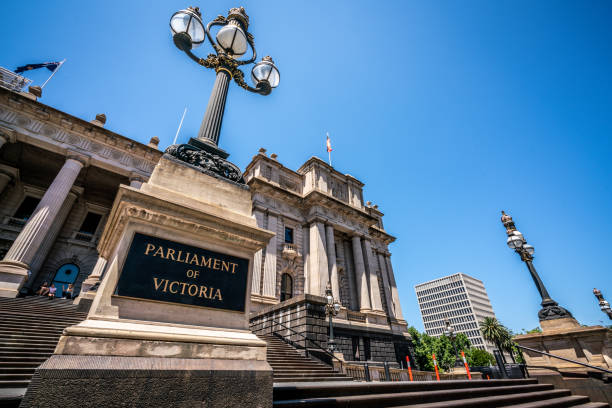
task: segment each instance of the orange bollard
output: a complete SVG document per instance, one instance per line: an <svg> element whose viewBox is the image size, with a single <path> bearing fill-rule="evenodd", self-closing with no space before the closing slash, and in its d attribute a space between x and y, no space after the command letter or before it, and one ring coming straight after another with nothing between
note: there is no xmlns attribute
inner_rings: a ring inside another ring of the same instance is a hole
<svg viewBox="0 0 612 408"><path fill-rule="evenodd" d="M464 352L462 349L461 354L463 360L464 366L465 366L469 381L470 379L471 381L471 375L468 364L467 363Z"/></svg>
<svg viewBox="0 0 612 408"><path fill-rule="evenodd" d="M406 359L407 365L409 376L410 381L413 381L413 377L411 368L409 356L407 354Z"/></svg>
<svg viewBox="0 0 612 408"><path fill-rule="evenodd" d="M486 375L488 381L489 379L490 381L490 379L489 375Z"/></svg>
<svg viewBox="0 0 612 408"><path fill-rule="evenodd" d="M437 363L436 359L435 354L432 354L433 360L433 362L435 370L437 381L440 381L439 372Z"/></svg>

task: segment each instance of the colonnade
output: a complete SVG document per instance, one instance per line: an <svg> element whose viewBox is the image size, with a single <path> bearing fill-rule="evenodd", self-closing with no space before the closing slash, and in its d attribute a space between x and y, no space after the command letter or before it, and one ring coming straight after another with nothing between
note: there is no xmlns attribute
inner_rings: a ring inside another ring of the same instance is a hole
<svg viewBox="0 0 612 408"><path fill-rule="evenodd" d="M26 281L32 282L35 278L30 274L34 267L40 267L52 245L61 227L80 191L77 187L73 191L74 183L82 168L88 165L89 157L75 153L69 153L62 167L45 193L37 206L3 259L0 263L0 297L16 297Z"/></svg>

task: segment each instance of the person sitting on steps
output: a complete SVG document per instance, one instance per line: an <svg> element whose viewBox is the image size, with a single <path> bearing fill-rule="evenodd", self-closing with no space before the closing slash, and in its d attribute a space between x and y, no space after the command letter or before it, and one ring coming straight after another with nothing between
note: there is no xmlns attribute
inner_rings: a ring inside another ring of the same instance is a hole
<svg viewBox="0 0 612 408"><path fill-rule="evenodd" d="M36 293L37 295L41 296L45 296L49 294L49 287L47 282L45 281Z"/></svg>
<svg viewBox="0 0 612 408"><path fill-rule="evenodd" d="M48 290L48 295L49 299L51 299L55 298L56 291L57 289L54 284L51 284L50 288Z"/></svg>

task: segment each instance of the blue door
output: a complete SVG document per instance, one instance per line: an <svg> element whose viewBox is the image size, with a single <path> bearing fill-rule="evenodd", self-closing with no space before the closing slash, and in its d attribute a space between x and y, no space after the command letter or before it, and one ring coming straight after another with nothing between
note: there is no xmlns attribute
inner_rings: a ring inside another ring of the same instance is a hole
<svg viewBox="0 0 612 408"><path fill-rule="evenodd" d="M59 298L63 297L63 292L64 288L67 289L69 284L74 284L78 275L79 271L79 267L74 264L65 264L59 268L52 283L54 284L57 290L55 296Z"/></svg>

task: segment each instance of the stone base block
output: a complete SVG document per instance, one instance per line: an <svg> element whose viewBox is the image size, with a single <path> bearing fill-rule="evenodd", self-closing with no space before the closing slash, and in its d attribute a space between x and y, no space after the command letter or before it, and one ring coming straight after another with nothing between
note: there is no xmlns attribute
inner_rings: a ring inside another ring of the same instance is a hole
<svg viewBox="0 0 612 408"><path fill-rule="evenodd" d="M88 312L92 304L96 294L96 292L85 292L85 293L78 294L80 295L74 300L73 304L78 306L77 307L77 311L82 312Z"/></svg>
<svg viewBox="0 0 612 408"><path fill-rule="evenodd" d="M37 369L21 405L22 408L56 406L88 408L113 407L156 407L215 408L238 407L268 408L272 406L272 371L265 361L226 360L216 359L151 358L139 357L92 356L54 355Z"/></svg>
<svg viewBox="0 0 612 408"><path fill-rule="evenodd" d="M20 290L28 278L28 266L20 262L12 261L0 261L0 297L14 298L18 296Z"/></svg>
<svg viewBox="0 0 612 408"><path fill-rule="evenodd" d="M572 317L563 318L548 320L543 320L539 322L543 332L554 330L570 329L577 328L581 327L580 323Z"/></svg>

